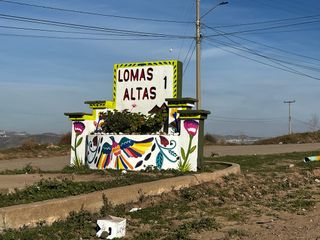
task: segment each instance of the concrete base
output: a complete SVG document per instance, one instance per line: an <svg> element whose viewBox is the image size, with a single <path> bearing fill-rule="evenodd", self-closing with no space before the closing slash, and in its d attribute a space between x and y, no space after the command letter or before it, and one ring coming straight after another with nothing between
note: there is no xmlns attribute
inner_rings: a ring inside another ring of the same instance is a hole
<svg viewBox="0 0 320 240"><path fill-rule="evenodd" d="M45 220L48 224L60 219L65 219L71 211L75 211L86 210L92 212L98 212L103 205L102 197L103 193L107 197L109 201L116 205L132 202L137 202L142 192L146 196L160 195L160 194L189 187L216 180L227 175L240 173L240 166L237 164L232 164L226 163L228 167L225 169L216 171L212 173L203 173L164 179L156 181L109 189L92 193L69 197L61 199L55 199L27 204L11 206L10 207L0 208L0 230L11 228L18 228L24 226L34 226L37 222Z"/></svg>

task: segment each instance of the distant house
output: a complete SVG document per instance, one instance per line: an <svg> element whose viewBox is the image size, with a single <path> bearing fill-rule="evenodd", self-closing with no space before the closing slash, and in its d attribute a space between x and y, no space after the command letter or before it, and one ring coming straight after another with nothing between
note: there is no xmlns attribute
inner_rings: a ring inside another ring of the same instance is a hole
<svg viewBox="0 0 320 240"><path fill-rule="evenodd" d="M7 136L5 131L4 130L0 130L0 138L6 138Z"/></svg>

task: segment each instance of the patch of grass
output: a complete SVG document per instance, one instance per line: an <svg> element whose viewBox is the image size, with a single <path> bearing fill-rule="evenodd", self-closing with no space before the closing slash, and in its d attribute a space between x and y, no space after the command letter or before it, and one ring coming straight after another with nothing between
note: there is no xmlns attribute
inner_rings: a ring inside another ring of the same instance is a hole
<svg viewBox="0 0 320 240"><path fill-rule="evenodd" d="M274 209L274 210L278 210L285 211L293 213L298 213L302 211L306 211L310 210L315 206L316 202L316 201L313 196L313 193L305 189L298 189L294 191L291 191L281 197L279 196L275 196L271 199L269 201L265 202L265 205Z"/></svg>
<svg viewBox="0 0 320 240"><path fill-rule="evenodd" d="M233 229L228 230L228 237L232 238L233 237L244 237L249 236L248 232L246 230L242 229L233 228Z"/></svg>
<svg viewBox="0 0 320 240"><path fill-rule="evenodd" d="M196 190L192 188L185 188L181 190L180 189L179 195L180 193L180 197L184 200L189 202L193 201L197 199L197 195L198 195Z"/></svg>
<svg viewBox="0 0 320 240"><path fill-rule="evenodd" d="M304 169L311 170L320 167L320 161L318 162L304 163L303 160L306 156L311 156L320 155L319 151L314 152L298 152L278 154L260 155L255 155L233 156L226 156L210 158L205 158L205 166L210 166L211 162L216 162L214 161L223 162L231 162L240 164L242 171L247 172L245 171L254 172L267 172L278 171L282 172L284 168L277 169L276 166L279 163L281 163L281 161L290 159L297 166ZM275 166L274 168L271 166Z"/></svg>
<svg viewBox="0 0 320 240"><path fill-rule="evenodd" d="M154 223L156 222L161 224L165 224L167 222L164 220L166 209L170 208L169 207L168 204L164 203L162 204L156 205L151 207L145 208L135 212L129 213L130 216L134 219L139 219L140 222L145 224L150 223Z"/></svg>
<svg viewBox="0 0 320 240"><path fill-rule="evenodd" d="M38 223L37 227L33 228L22 227L18 230L9 229L5 230L0 236L0 240L12 240L16 239L23 240L37 239L46 240L76 239L93 239L94 234L96 233L92 227L92 222L96 222L96 217L88 212L84 211L80 211L79 213L71 213L67 219L63 221L59 221L55 222L50 226L45 225L42 221Z"/></svg>
<svg viewBox="0 0 320 240"><path fill-rule="evenodd" d="M226 217L229 221L244 222L246 218L245 214L243 212L235 211L229 211L231 212L226 212L225 217L226 215Z"/></svg>
<svg viewBox="0 0 320 240"><path fill-rule="evenodd" d="M188 222L187 222L181 225L176 229L165 237L169 240L186 239L190 239L188 234L196 232L198 233L203 230L207 231L209 230L216 229L216 230L220 228L220 224L218 224L214 218L203 218L199 220L195 220Z"/></svg>
<svg viewBox="0 0 320 240"><path fill-rule="evenodd" d="M0 194L0 207L33 202L46 200L55 198L59 198L77 195L111 188L135 184L137 183L154 181L160 179L168 177L172 177L172 175L144 175L137 173L128 173L125 175L120 175L122 173L114 173L119 175L118 176L114 176L113 180L101 182L97 181L83 182L74 182L70 180L66 179L62 180L43 180L33 185L29 186L24 189L20 190L17 189L14 193L4 194Z"/></svg>
<svg viewBox="0 0 320 240"><path fill-rule="evenodd" d="M153 229L154 230L150 231L143 232L135 236L134 237L135 240L146 240L159 239L159 238L161 235L162 234L157 231L156 231Z"/></svg>

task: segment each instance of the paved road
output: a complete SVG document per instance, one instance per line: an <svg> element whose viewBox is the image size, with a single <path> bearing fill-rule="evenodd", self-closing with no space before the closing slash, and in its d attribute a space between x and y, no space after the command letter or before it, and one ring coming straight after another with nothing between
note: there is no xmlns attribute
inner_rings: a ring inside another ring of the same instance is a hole
<svg viewBox="0 0 320 240"><path fill-rule="evenodd" d="M269 154L296 152L315 151L320 150L320 143L311 143L309 144L288 144L266 145L245 145L225 146L209 145L205 146L204 151L204 156L210 156L214 153L220 155L218 156L233 155L231 156L238 155Z"/></svg>
<svg viewBox="0 0 320 240"><path fill-rule="evenodd" d="M315 144L294 144L272 145L264 145L220 146L213 145L211 146L205 146L204 152L205 156L211 156L212 153L219 154L219 156L230 155L241 155L264 154L295 152L299 152L320 150L320 143ZM60 170L64 167L69 164L70 155L66 156L45 158L28 158L22 159L0 160L0 172L7 169L11 170L24 168L28 164L46 171L55 171ZM70 177L77 181L74 176L69 176L62 174L25 174L23 175L15 175L11 176L7 175L0 176L0 192L6 192L11 191L15 188L21 188L34 183L43 178ZM85 179L82 178L78 181L88 181L93 179L97 180L97 176L90 176Z"/></svg>
<svg viewBox="0 0 320 240"><path fill-rule="evenodd" d="M258 145L256 145L216 146L218 145L205 146L204 153L205 156L211 156L212 153L219 154L219 156L230 155L242 155L265 154L281 153L292 152L296 152L313 151L320 150L320 143L315 143L313 144L298 144ZM0 171L3 171L7 169L13 170L16 169L22 169L28 164L46 171L56 171L61 169L69 164L70 155L66 156L55 157L45 158L30 158L22 159L0 160Z"/></svg>

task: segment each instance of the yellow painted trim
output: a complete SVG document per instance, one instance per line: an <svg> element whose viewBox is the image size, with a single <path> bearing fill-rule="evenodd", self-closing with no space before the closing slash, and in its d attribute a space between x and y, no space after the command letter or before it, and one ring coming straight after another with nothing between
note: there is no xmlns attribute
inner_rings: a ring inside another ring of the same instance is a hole
<svg viewBox="0 0 320 240"><path fill-rule="evenodd" d="M84 121L86 119L82 118L69 118L69 120L74 121Z"/></svg>
<svg viewBox="0 0 320 240"><path fill-rule="evenodd" d="M192 104L168 104L168 107L190 107L188 108L195 106Z"/></svg>
<svg viewBox="0 0 320 240"><path fill-rule="evenodd" d="M80 121L91 120L93 120L91 121L96 120L96 114L97 110L95 109L94 108L91 115L83 115L82 117L78 118L68 118L72 121Z"/></svg>
<svg viewBox="0 0 320 240"><path fill-rule="evenodd" d="M102 102L98 102L89 104L89 107L92 109L115 109L115 102L113 101L106 101Z"/></svg>
<svg viewBox="0 0 320 240"><path fill-rule="evenodd" d="M189 116L181 116L181 112L180 115L180 117L179 118L183 120L186 119L200 119L203 117L201 115Z"/></svg>
<svg viewBox="0 0 320 240"><path fill-rule="evenodd" d="M116 102L114 101L106 101L106 108L111 109L115 109L116 107Z"/></svg>

